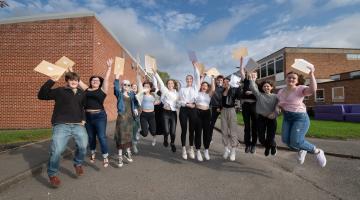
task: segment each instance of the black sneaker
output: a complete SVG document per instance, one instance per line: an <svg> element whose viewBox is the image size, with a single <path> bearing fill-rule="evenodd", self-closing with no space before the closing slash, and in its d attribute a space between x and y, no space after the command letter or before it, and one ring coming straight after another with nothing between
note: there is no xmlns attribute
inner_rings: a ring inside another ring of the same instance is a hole
<svg viewBox="0 0 360 200"><path fill-rule="evenodd" d="M168 147L169 144L167 140L166 141L165 139L163 143L164 147Z"/></svg>
<svg viewBox="0 0 360 200"><path fill-rule="evenodd" d="M272 147L271 148L271 155L275 156L277 153L277 148L278 147L274 146Z"/></svg>
<svg viewBox="0 0 360 200"><path fill-rule="evenodd" d="M125 151L124 156L128 163L134 162L133 161L132 157L131 152L126 152Z"/></svg>
<svg viewBox="0 0 360 200"><path fill-rule="evenodd" d="M246 146L245 149L245 153L249 153L250 151L250 146Z"/></svg>
<svg viewBox="0 0 360 200"><path fill-rule="evenodd" d="M254 145L255 146L251 146L250 151L252 154L256 153L256 146Z"/></svg>
<svg viewBox="0 0 360 200"><path fill-rule="evenodd" d="M170 146L171 144L171 148L172 152L176 153L174 152L176 152L176 148L175 144L171 143Z"/></svg>
<svg viewBox="0 0 360 200"><path fill-rule="evenodd" d="M269 156L270 152L270 148L265 148L264 156L265 154L265 156Z"/></svg>

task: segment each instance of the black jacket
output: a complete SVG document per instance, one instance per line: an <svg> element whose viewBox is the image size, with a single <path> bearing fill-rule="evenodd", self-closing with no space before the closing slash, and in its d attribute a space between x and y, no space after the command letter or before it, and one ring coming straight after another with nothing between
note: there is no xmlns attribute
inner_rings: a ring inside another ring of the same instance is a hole
<svg viewBox="0 0 360 200"><path fill-rule="evenodd" d="M67 87L60 87L53 89L51 89L56 82L49 80L40 88L38 95L39 100L55 100L55 104L51 121L52 124L75 123L81 123L85 118L85 113L84 109L85 103L85 93L82 89L78 89L75 95L71 88Z"/></svg>
<svg viewBox="0 0 360 200"><path fill-rule="evenodd" d="M235 100L237 99L239 100L241 96L242 91L241 87L236 88L230 87L229 92L228 90L227 96L222 96L222 107L226 108L230 108L235 106Z"/></svg>
<svg viewBox="0 0 360 200"><path fill-rule="evenodd" d="M217 108L221 107L222 101L222 96L224 89L222 86L216 86L215 91L211 99L210 105L213 107L217 107Z"/></svg>

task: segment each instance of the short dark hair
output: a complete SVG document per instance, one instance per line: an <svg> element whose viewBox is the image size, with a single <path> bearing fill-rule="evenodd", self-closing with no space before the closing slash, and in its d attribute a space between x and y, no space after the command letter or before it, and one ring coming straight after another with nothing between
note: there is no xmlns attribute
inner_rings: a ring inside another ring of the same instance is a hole
<svg viewBox="0 0 360 200"><path fill-rule="evenodd" d="M288 72L286 76L291 75L289 74L294 74L298 76L298 84L297 82L296 86L301 85L305 85L305 81L306 81L303 75L300 74L296 72L292 71Z"/></svg>
<svg viewBox="0 0 360 200"><path fill-rule="evenodd" d="M228 77L224 78L224 80L226 80L230 81L230 78L226 78Z"/></svg>
<svg viewBox="0 0 360 200"><path fill-rule="evenodd" d="M74 80L79 81L80 79L80 77L77 73L73 72L67 72L65 75L65 80L66 82L70 80Z"/></svg>
<svg viewBox="0 0 360 200"><path fill-rule="evenodd" d="M273 81L267 80L262 81L259 85L259 91L263 93L266 91L263 91L263 86L266 84L268 84L274 88L270 91L273 92L275 90L275 86Z"/></svg>
<svg viewBox="0 0 360 200"><path fill-rule="evenodd" d="M92 79L97 78L99 78L100 82L99 88L101 88L103 84L104 80L101 76L93 75L95 76L91 76L89 79L89 88L92 88L92 84L91 83Z"/></svg>
<svg viewBox="0 0 360 200"><path fill-rule="evenodd" d="M207 82L205 81L201 83L201 87L204 83L205 84L208 86L208 90L205 92L209 93L211 89L210 84ZM201 91L201 88L200 89Z"/></svg>
<svg viewBox="0 0 360 200"><path fill-rule="evenodd" d="M215 78L218 79L224 79L224 76L223 75L219 75Z"/></svg>
<svg viewBox="0 0 360 200"><path fill-rule="evenodd" d="M143 82L142 86L143 84L143 88L146 84L150 86L150 92L155 92L155 88L153 87L153 83L149 81L144 81L146 82Z"/></svg>

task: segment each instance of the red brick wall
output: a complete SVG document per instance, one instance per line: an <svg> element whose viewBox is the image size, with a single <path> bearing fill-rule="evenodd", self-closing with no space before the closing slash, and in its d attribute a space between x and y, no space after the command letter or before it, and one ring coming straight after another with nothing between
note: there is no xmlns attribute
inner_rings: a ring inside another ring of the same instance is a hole
<svg viewBox="0 0 360 200"><path fill-rule="evenodd" d="M360 60L347 60L346 53L286 53L285 59L286 59L285 63L286 63L285 73L291 71L291 66L294 62L294 59L298 58L302 58L306 60L315 65L316 69L315 71L315 75L317 79L329 79L331 74L332 75L351 71L360 70Z"/></svg>
<svg viewBox="0 0 360 200"><path fill-rule="evenodd" d="M120 55L121 48L111 36L107 33L99 22L93 17L81 17L83 18L62 19L20 23L12 24L1 24L0 27L0 66L0 109L1 113L0 118L0 129L17 129L40 128L46 128L51 126L50 122L53 106L53 101L41 101L37 99L37 93L42 84L49 78L32 70L43 60L54 63L64 55L73 60L76 64L74 70L79 73L82 79L87 83L89 77L93 74L100 74L104 73L106 59L111 56ZM114 108L115 100L112 90L112 83L110 88L109 97L106 101L106 105L107 111L111 111L109 119L114 119ZM134 76L131 72L128 58L125 73L126 76ZM64 85L63 77L54 87Z"/></svg>
<svg viewBox="0 0 360 200"><path fill-rule="evenodd" d="M315 98L315 95L310 96L309 99L304 101L306 105L311 107L318 104L320 105L325 104L360 104L360 87L358 87L360 84L360 79L349 79L347 80L335 81L331 82L323 83L318 84L318 89L324 89L325 98L325 102L314 102ZM344 102L333 102L332 99L332 88L334 87L344 87L344 89L345 97Z"/></svg>

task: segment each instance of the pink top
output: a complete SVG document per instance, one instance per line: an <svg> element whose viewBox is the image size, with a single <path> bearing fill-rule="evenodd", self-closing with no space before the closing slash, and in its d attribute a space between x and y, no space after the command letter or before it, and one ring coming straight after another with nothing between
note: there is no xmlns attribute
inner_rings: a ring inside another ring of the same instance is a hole
<svg viewBox="0 0 360 200"><path fill-rule="evenodd" d="M279 101L279 105L283 110L291 112L306 112L306 107L304 103L303 102L305 96L304 93L304 89L308 88L309 87L302 85L300 85L296 87L295 91L291 92L286 98L285 88L282 89L278 92L277 97Z"/></svg>

